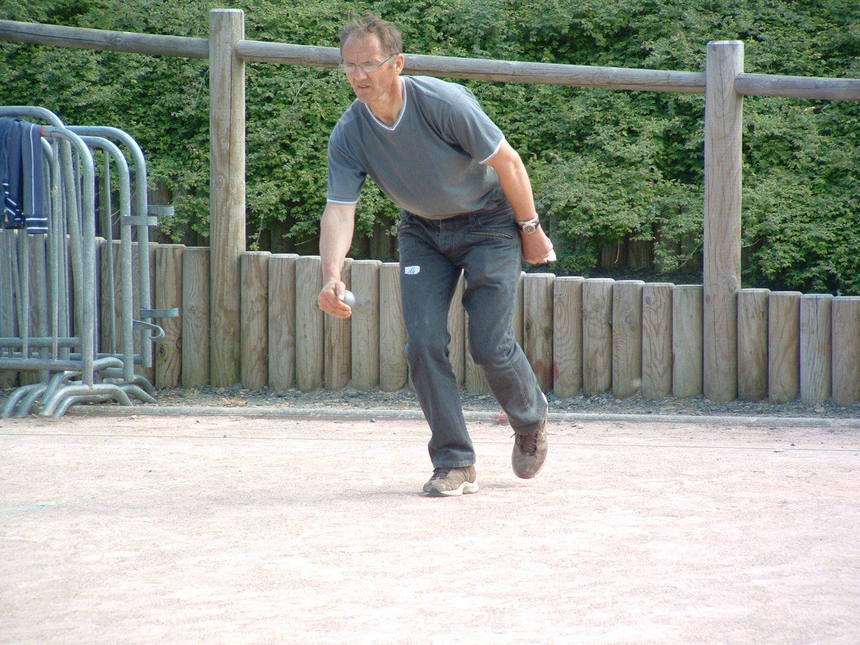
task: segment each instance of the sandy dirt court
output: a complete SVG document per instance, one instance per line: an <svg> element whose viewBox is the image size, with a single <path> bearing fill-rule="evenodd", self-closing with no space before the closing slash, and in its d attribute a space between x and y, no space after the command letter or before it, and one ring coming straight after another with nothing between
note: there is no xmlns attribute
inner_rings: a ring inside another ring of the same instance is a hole
<svg viewBox="0 0 860 645"><path fill-rule="evenodd" d="M431 470L425 447L429 432L420 420L352 418L337 420L262 417L122 415L115 416L70 415L61 419L0 420L0 642L12 644L91 643L414 643L418 644L575 643L783 643L860 644L860 430L856 427L753 427L743 424L553 421L547 465L535 481L519 481L510 470L510 429L487 421L470 423L478 454L479 494L455 498L425 498L419 492Z"/></svg>

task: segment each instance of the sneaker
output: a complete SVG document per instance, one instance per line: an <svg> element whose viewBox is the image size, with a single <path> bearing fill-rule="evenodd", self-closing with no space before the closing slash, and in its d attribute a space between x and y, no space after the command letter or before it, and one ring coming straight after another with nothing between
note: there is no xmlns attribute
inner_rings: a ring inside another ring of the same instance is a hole
<svg viewBox="0 0 860 645"><path fill-rule="evenodd" d="M478 492L479 488L476 479L476 471L474 466L454 468L435 468L432 476L423 488L423 492L430 496L456 496Z"/></svg>
<svg viewBox="0 0 860 645"><path fill-rule="evenodd" d="M537 432L528 435L516 434L512 457L512 464L513 470L517 477L528 479L535 477L543 466L548 450L546 418Z"/></svg>

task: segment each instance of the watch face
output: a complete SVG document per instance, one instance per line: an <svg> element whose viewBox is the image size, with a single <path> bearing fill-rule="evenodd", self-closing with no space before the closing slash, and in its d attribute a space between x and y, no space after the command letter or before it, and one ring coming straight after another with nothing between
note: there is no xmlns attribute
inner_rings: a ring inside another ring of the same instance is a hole
<svg viewBox="0 0 860 645"><path fill-rule="evenodd" d="M527 234L531 234L532 233L537 229L538 225L537 223L528 223L523 226L521 230L525 233Z"/></svg>

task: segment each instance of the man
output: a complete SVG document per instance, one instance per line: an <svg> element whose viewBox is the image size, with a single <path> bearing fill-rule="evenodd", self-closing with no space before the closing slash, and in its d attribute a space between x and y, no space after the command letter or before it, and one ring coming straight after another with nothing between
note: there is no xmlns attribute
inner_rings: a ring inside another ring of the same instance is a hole
<svg viewBox="0 0 860 645"><path fill-rule="evenodd" d="M406 352L415 389L432 434L428 449L435 472L423 488L425 494L449 496L478 492L474 449L464 422L458 387L448 357L447 313L462 268L467 282L463 302L469 316L470 348L516 433L512 459L515 475L525 478L535 477L547 453L546 427L547 401L524 354L513 336L512 321L522 253L528 263L539 264L556 259L552 244L539 225L528 175L520 158L466 87L431 78L400 76L405 64L400 34L392 24L371 15L351 21L341 32L341 65L357 98L334 128L329 145L328 201L321 221L320 248L324 286L318 298L321 310L340 319L351 316L351 309L342 299L345 287L339 276L352 240L356 205L367 174L403 211L398 233L402 306L408 337Z"/></svg>

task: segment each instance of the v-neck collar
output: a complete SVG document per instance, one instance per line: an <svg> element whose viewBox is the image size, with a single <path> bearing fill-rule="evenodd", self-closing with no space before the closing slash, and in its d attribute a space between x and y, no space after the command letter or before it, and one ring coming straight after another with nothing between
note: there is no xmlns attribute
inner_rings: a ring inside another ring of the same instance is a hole
<svg viewBox="0 0 860 645"><path fill-rule="evenodd" d="M388 125L376 117L369 105L363 104L366 109L369 116L379 127L391 132L395 131L402 120L406 112L408 100L408 95L406 79L401 76L400 78L402 86L403 96L403 105L397 119L393 125Z"/></svg>

